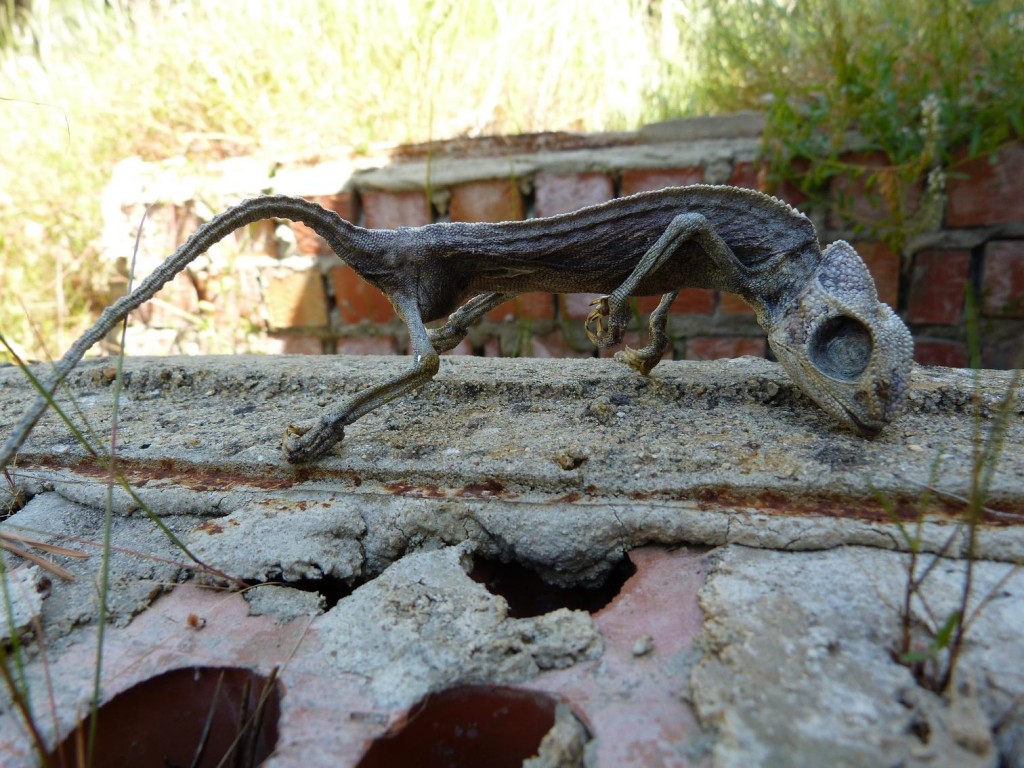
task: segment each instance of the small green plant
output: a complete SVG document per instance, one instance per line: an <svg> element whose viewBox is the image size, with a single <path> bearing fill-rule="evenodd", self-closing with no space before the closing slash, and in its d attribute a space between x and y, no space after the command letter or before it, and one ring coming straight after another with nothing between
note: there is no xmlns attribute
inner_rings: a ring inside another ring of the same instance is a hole
<svg viewBox="0 0 1024 768"><path fill-rule="evenodd" d="M533 321L527 317L516 321L515 326L515 338L513 344L513 351L511 356L516 357L532 357Z"/></svg>
<svg viewBox="0 0 1024 768"><path fill-rule="evenodd" d="M977 595L974 586L974 572L977 560L977 540L986 512L985 499L1002 450L1007 422L1014 409L1014 391L1020 382L1018 375L1013 381L985 436L976 436L971 466L971 484L961 518L939 551L927 558L921 550L922 516L914 526L907 526L894 516L909 553L906 582L899 612L900 639L895 652L897 659L911 669L919 683L936 692L944 693L955 679L956 673L970 628L988 605L1019 570L1022 564L1009 565L1004 576L983 595ZM945 557L963 557L964 571L956 608L945 615L935 613L925 596L924 588L935 569ZM928 507L931 485L921 501L922 508ZM962 551L956 552L957 542L966 541Z"/></svg>
<svg viewBox="0 0 1024 768"><path fill-rule="evenodd" d="M887 504L909 552L906 583L899 612L900 635L895 653L898 660L912 670L919 683L939 693L945 693L955 680L969 630L985 608L1020 569L1024 563L1009 565L1004 576L983 595L977 596L974 583L978 536L986 515L1000 514L986 507L993 480L1006 444L1007 431L1018 410L1017 392L1022 380L1022 371L1018 367L1011 376L1007 389L986 426L981 399L975 394L969 492L961 501L964 507L962 515L938 552L926 559L921 550L924 511L933 497L936 478L940 471L941 458L937 457L920 503L921 514L913 527L905 525ZM942 559L951 556L961 556L965 562L958 602L954 610L943 616L933 610L925 596L923 588ZM970 359L976 376L980 366L979 334L977 324L977 310L972 287L967 285L966 296ZM956 553L957 542L964 542L962 551Z"/></svg>

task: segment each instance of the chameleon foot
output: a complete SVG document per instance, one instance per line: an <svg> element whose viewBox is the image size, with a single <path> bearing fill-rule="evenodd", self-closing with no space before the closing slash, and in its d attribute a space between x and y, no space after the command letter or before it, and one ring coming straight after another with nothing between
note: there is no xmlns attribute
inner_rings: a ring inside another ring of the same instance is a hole
<svg viewBox="0 0 1024 768"><path fill-rule="evenodd" d="M601 341L606 332L606 326L605 321L610 313L608 296L604 296L595 299L589 302L589 306L596 307L588 315L585 321L585 330L590 341L597 346L601 346Z"/></svg>
<svg viewBox="0 0 1024 768"><path fill-rule="evenodd" d="M343 439L344 429L341 424L335 427L321 422L307 425L289 425L286 429L282 441L282 449L286 459L290 463L305 463L319 458L326 454L334 445Z"/></svg>
<svg viewBox="0 0 1024 768"><path fill-rule="evenodd" d="M638 371L644 375L648 375L655 366L659 363L662 358L662 350L653 350L649 347L639 350L633 349L627 346L622 350L615 353L614 358L618 362L623 363Z"/></svg>
<svg viewBox="0 0 1024 768"><path fill-rule="evenodd" d="M621 341L629 317L622 318L618 309L611 306L611 296L603 296L590 301L589 305L595 307L585 319L585 330L590 341L597 346L603 348L615 345Z"/></svg>

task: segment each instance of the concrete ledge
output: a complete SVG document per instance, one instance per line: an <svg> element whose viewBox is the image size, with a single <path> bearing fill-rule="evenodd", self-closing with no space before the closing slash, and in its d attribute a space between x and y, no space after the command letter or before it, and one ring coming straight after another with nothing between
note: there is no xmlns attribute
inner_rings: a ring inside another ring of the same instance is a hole
<svg viewBox="0 0 1024 768"><path fill-rule="evenodd" d="M1024 740L1024 720L1015 715L995 734L992 726L1024 691L1024 680L1003 673L1023 651L1024 612L1011 565L1024 559L1024 429L1020 385L975 547L977 584L1000 593L978 622L963 664L978 690L950 701L916 687L908 669L891 659L907 556L902 524L919 521L922 550L960 556L967 544L959 524L971 489L971 463L1012 383L1011 373L917 368L908 412L874 441L839 430L795 390L777 365L754 357L709 363L665 362L647 379L610 360L445 358L435 382L355 423L331 457L307 468L287 465L277 449L283 428L408 365L402 357L166 357L128 360L118 426L118 466L141 500L205 563L249 583L320 584L320 599L285 585L252 600L174 584L191 578L190 567L125 492L115 489L113 624L105 699L137 682L196 661L268 670L283 662L282 741L267 766L354 765L369 741L398 726L419 697L461 683L519 685L567 701L588 731L588 765L768 765L757 755L786 755L786 765L994 765L998 753L1008 766ZM41 422L10 473L27 503L1 529L91 548L101 537L107 473L52 413ZM48 705L44 669L56 683L57 721L42 723L46 739L68 732L89 691L97 559L60 561L79 577L29 607L40 616L49 662L32 661L27 673L40 712ZM466 576L476 558L521 564L555 584L580 587L601 581L629 551L637 570L610 604L593 615L564 608L528 618L511 618L509 604ZM112 361L92 359L70 377L70 393L97 436L110 428ZM0 369L0 434L6 434L34 395L19 370ZM951 561L930 580L928 600L943 615L954 604L964 565ZM11 715L0 715L0 753L29 756L24 733ZM922 747L915 722L926 722L933 739ZM321 595L337 586L344 593L332 608ZM20 582L43 583L34 570Z"/></svg>
<svg viewBox="0 0 1024 768"><path fill-rule="evenodd" d="M776 364L753 358L706 363L666 362L647 379L612 361L446 358L433 384L356 422L331 457L314 465L294 467L283 462L277 446L285 425L314 417L326 406L407 366L401 357L335 357L160 358L127 360L118 440L121 469L145 502L158 514L227 515L260 498L326 500L436 521L439 509L463 519L533 519L523 533L534 537L540 525L578 531L569 547L591 561L575 563L581 574L600 565L606 553L650 541L808 549L854 544L904 548L893 514L905 521L923 517L925 549L941 547L971 492L971 459L1012 379L1010 373L917 368L908 412L873 441L839 429L794 388ZM41 424L20 457L16 476L24 483L57 487L74 501L96 504L105 493L105 470L75 442L52 413ZM1004 449L987 497L983 556L1009 560L1023 555L1020 516L1024 510L1024 455ZM104 434L110 415L110 363L100 360L83 365L70 379L77 403L97 434ZM0 375L0 432L5 434L33 395L18 371L11 368ZM1024 444L1020 390L1005 446Z"/></svg>

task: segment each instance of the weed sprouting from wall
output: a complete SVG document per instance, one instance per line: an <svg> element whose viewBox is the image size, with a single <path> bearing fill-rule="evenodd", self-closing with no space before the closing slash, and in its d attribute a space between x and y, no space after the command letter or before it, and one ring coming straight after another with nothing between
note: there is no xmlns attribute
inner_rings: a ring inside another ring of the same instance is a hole
<svg viewBox="0 0 1024 768"><path fill-rule="evenodd" d="M978 554L978 539L985 522L987 501L1006 443L1007 432L1019 409L1017 394L1023 376L1019 367L1013 373L1004 394L997 404L984 404L979 383L975 386L972 445L969 470L969 488L960 518L938 552L926 558L920 550L925 513L942 469L941 451L936 457L920 503L921 512L914 526L906 526L893 514L909 553L906 580L899 611L899 638L895 653L896 659L909 667L920 684L938 693L946 693L955 683L970 628L1007 582L1019 572L1024 563L1009 564L1003 577L981 596L976 593L974 575ZM946 613L935 612L925 596L925 586L943 558L958 557L963 561L959 595L954 608ZM968 284L966 291L967 320L971 363L976 373L980 367L978 316L973 287Z"/></svg>

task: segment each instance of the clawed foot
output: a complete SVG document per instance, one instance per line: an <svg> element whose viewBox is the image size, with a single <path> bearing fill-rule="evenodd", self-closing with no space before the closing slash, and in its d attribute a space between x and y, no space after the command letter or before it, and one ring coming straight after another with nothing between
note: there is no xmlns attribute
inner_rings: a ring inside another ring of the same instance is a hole
<svg viewBox="0 0 1024 768"><path fill-rule="evenodd" d="M328 452L335 444L343 439L344 433L343 426L332 427L321 422L302 425L288 425L282 440L282 447L286 460L290 463L305 463L319 458Z"/></svg>
<svg viewBox="0 0 1024 768"><path fill-rule="evenodd" d="M617 362L623 363L638 371L644 375L647 376L660 361L662 357L662 351L658 350L652 350L651 346L640 350L633 349L627 346L622 350L615 353L614 358Z"/></svg>
<svg viewBox="0 0 1024 768"><path fill-rule="evenodd" d="M590 341L596 346L603 348L615 345L622 340L628 320L628 313L624 316L619 307L613 309L611 305L612 296L603 296L590 301L589 305L595 307L585 319L585 330Z"/></svg>

